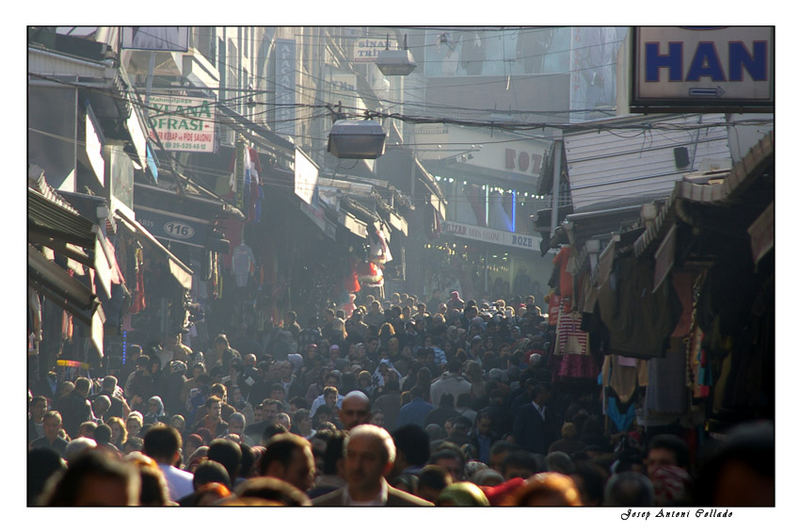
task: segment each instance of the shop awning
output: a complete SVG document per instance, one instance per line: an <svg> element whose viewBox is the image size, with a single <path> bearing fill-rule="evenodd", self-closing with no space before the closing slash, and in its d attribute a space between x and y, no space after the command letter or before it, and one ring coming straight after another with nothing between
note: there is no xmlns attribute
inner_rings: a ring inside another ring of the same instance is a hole
<svg viewBox="0 0 800 532"><path fill-rule="evenodd" d="M117 220L121 221L123 226L127 228L143 245L147 245L165 257L168 263L169 270L178 283L186 289L190 291L192 284L192 279L193 271L157 240L150 232L134 219L121 211L117 210L114 215Z"/></svg>
<svg viewBox="0 0 800 532"><path fill-rule="evenodd" d="M74 261L94 269L100 282L108 297L111 297L111 283L116 265L116 260L100 227L89 219L81 215L78 210L62 199L47 186L41 184L37 186L43 191L28 187L28 242L48 247L67 257L69 261Z"/></svg>
<svg viewBox="0 0 800 532"><path fill-rule="evenodd" d="M27 254L28 273L27 278L31 287L90 327L92 340L99 354L103 356L103 325L105 321L105 316L99 300L90 288L72 277L61 267L47 259L43 253L29 242Z"/></svg>
<svg viewBox="0 0 800 532"><path fill-rule="evenodd" d="M690 181L679 181L675 183L672 193L660 210L656 218L648 229L638 238L634 245L634 249L637 257L642 255L656 242L660 242L672 226L672 222L675 217L675 206L678 201L686 201L702 204L726 204L731 199L741 193L761 175L761 171L769 160L774 157L774 132L770 131L733 167L722 182L703 184L694 183Z"/></svg>

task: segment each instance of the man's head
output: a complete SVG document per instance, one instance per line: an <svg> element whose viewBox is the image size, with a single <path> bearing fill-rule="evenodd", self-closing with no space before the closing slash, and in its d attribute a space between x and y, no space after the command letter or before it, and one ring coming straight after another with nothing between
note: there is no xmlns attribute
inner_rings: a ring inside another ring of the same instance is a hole
<svg viewBox="0 0 800 532"><path fill-rule="evenodd" d="M52 410L45 413L43 419L43 429L44 435L48 440L52 441L56 439L58 435L58 431L62 428L62 416L58 411Z"/></svg>
<svg viewBox="0 0 800 532"><path fill-rule="evenodd" d="M75 391L85 398L89 395L89 393L91 386L91 382L88 378L84 377L78 377L75 381Z"/></svg>
<svg viewBox="0 0 800 532"><path fill-rule="evenodd" d="M447 470L456 482L465 480L465 457L454 449L444 449L436 452L430 456L429 464L441 466Z"/></svg>
<svg viewBox="0 0 800 532"><path fill-rule="evenodd" d="M31 417L37 423L41 421L47 409L48 399L44 396L37 396L33 397L30 405Z"/></svg>
<svg viewBox="0 0 800 532"><path fill-rule="evenodd" d="M647 475L652 479L655 472L659 467L666 466L676 466L687 470L689 463L689 453L688 446L685 441L675 435L669 434L662 434L653 437L648 446L648 451L646 459Z"/></svg>
<svg viewBox="0 0 800 532"><path fill-rule="evenodd" d="M410 466L422 466L427 463L430 456L430 438L427 432L419 426L415 424L409 424L397 428L392 433L392 437L395 443L397 451L397 455L395 473L400 474L403 468Z"/></svg>
<svg viewBox="0 0 800 532"><path fill-rule="evenodd" d="M157 424L150 429L144 437L143 448L143 452L160 464L174 465L180 457L179 453L182 445L181 436L175 428L162 424Z"/></svg>
<svg viewBox="0 0 800 532"><path fill-rule="evenodd" d="M237 478L241 465L242 452L240 446L232 441L222 438L218 438L211 441L207 455L208 460L212 460L223 465L232 481Z"/></svg>
<svg viewBox="0 0 800 532"><path fill-rule="evenodd" d="M395 459L396 451L391 435L384 429L375 425L363 424L352 429L345 440L345 478L351 491L357 490L363 492L372 491L380 487L381 479L391 471Z"/></svg>
<svg viewBox="0 0 800 532"><path fill-rule="evenodd" d="M306 439L291 433L276 434L268 441L266 450L262 456L260 470L261 475L273 477L286 481L302 491L307 491L313 484L315 473L315 464L311 445Z"/></svg>
<svg viewBox="0 0 800 532"><path fill-rule="evenodd" d="M538 456L536 454L523 450L510 452L503 462L500 471L506 480L519 477L520 478L526 479L537 473L541 472L544 468L542 466Z"/></svg>
<svg viewBox="0 0 800 532"><path fill-rule="evenodd" d="M139 474L132 464L117 460L101 452L89 451L75 459L57 480L51 483L43 497L44 504L48 506L134 506L138 505L141 482Z"/></svg>
<svg viewBox="0 0 800 532"><path fill-rule="evenodd" d="M262 419L267 422L267 424L275 423L280 409L280 402L272 399L268 399L264 401L263 400L261 409L262 413Z"/></svg>
<svg viewBox="0 0 800 532"><path fill-rule="evenodd" d="M339 412L339 417L345 430L349 430L358 425L369 422L370 418L370 402L368 397L361 391L355 390L350 392L343 398Z"/></svg>
<svg viewBox="0 0 800 532"><path fill-rule="evenodd" d="M624 506L639 507L654 506L654 489L650 480L642 474L631 471L621 472L610 477L607 482L604 489L604 506L622 507Z"/></svg>
<svg viewBox="0 0 800 532"><path fill-rule="evenodd" d="M489 465L494 471L502 472L504 462L507 456L512 452L519 449L519 446L514 443L504 440L497 440L490 448Z"/></svg>
<svg viewBox="0 0 800 532"><path fill-rule="evenodd" d="M246 423L246 418L242 413L238 412L234 412L230 417L228 421L229 425L228 429L229 433L243 436Z"/></svg>

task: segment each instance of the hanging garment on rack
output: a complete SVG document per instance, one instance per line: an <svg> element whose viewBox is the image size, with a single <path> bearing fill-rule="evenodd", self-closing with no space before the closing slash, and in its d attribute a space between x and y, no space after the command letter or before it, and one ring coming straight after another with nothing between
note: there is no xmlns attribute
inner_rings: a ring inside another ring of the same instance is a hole
<svg viewBox="0 0 800 532"><path fill-rule="evenodd" d="M685 348L682 341L674 338L665 357L661 358L653 358L648 361L648 384L645 399L645 410L663 413L680 414L684 413L688 407L688 402L686 380L686 363Z"/></svg>
<svg viewBox="0 0 800 532"><path fill-rule="evenodd" d="M255 264L255 258L251 249L246 243L241 243L234 249L232 257L232 270L237 288L243 288L247 286L250 276Z"/></svg>
<svg viewBox="0 0 800 532"><path fill-rule="evenodd" d="M606 413L613 423L617 430L617 432L624 432L628 430L636 417L635 403L628 404L627 408L624 412L620 412L620 405L616 397L609 397L607 403L607 409Z"/></svg>

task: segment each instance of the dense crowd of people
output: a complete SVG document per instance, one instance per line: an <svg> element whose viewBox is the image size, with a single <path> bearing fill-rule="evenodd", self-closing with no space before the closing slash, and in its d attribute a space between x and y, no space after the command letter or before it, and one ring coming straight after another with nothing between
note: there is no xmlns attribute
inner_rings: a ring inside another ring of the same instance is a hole
<svg viewBox="0 0 800 532"><path fill-rule="evenodd" d="M676 434L650 434L634 423L630 431L612 434L605 425L597 382L561 382L552 378L553 329L532 296L493 301L465 301L454 291L446 302L426 302L398 292L384 301L370 296L349 306L327 309L319 325L302 327L291 310L264 341L235 344L222 332L207 346L186 347L179 334L156 346L129 346L125 366L99 378L80 376L66 380L54 371L45 382L29 382L28 449L28 504L56 506L215 506L699 506L774 505L774 448L771 424L752 424L741 426L700 457Z"/></svg>

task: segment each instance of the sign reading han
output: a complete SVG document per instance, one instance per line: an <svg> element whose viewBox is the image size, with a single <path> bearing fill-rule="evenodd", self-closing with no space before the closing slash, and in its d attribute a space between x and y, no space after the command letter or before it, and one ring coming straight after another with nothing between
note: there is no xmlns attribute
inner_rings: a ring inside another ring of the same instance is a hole
<svg viewBox="0 0 800 532"><path fill-rule="evenodd" d="M748 112L771 112L774 107L774 32L771 26L759 27L638 27L633 29L632 64L633 70L630 108L634 112L713 111Z"/></svg>

